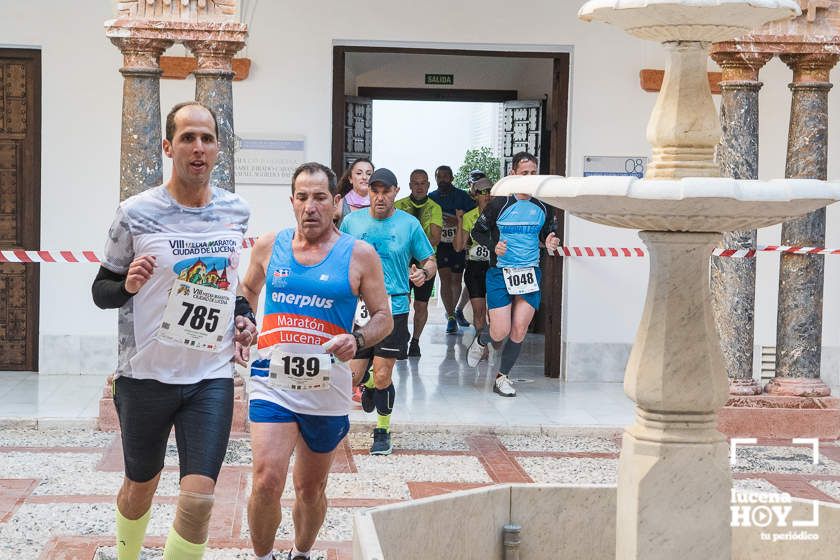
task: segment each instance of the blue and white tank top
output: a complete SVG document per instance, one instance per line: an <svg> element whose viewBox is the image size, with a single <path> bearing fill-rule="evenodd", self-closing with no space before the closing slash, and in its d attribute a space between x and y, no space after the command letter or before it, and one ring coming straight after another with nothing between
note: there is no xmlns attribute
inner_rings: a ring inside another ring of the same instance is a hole
<svg viewBox="0 0 840 560"><path fill-rule="evenodd" d="M348 364L335 361L332 366L330 386L327 390L303 391L285 390L270 386L267 381L271 351L280 344L284 349L298 353L325 353L321 346L335 336L352 332L353 322L358 296L354 294L348 278L355 238L343 233L322 262L310 266L302 265L294 258L292 245L295 229L286 229L277 234L266 273L266 290L263 321L258 343L260 358L251 365L251 398L271 401L297 413L336 416L348 414L352 406L352 375Z"/></svg>

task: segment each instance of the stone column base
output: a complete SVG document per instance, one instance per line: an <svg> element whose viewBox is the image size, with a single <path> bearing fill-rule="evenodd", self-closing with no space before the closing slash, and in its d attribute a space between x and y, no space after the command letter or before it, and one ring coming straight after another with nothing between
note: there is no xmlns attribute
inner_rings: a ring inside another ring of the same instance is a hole
<svg viewBox="0 0 840 560"><path fill-rule="evenodd" d="M248 397L245 384L241 376L237 375L234 378L234 406L231 433L249 432L248 419ZM97 420L97 429L101 431L119 431L119 423L115 407L113 403L112 392L113 374L107 378L99 404L99 416Z"/></svg>
<svg viewBox="0 0 840 560"><path fill-rule="evenodd" d="M755 380L751 378L749 379L737 379L729 378L729 394L737 396L756 395L760 395L763 391L761 385Z"/></svg>
<svg viewBox="0 0 840 560"><path fill-rule="evenodd" d="M765 389L768 394L782 396L811 397L826 397L830 395L830 389L826 383L819 378L787 377L775 377L768 382Z"/></svg>
<svg viewBox="0 0 840 560"><path fill-rule="evenodd" d="M718 429L728 437L749 437L783 439L802 437L829 439L840 439L840 398L828 397L819 398L766 395L732 397L718 415Z"/></svg>

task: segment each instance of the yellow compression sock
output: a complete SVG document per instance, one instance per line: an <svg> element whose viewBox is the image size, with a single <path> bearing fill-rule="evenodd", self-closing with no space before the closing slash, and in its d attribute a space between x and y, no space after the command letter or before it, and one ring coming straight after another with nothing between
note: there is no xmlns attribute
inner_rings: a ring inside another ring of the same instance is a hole
<svg viewBox="0 0 840 560"><path fill-rule="evenodd" d="M181 537L174 528L171 528L167 538L164 550L163 560L201 560L207 544L207 540L203 543L199 544L190 543Z"/></svg>
<svg viewBox="0 0 840 560"><path fill-rule="evenodd" d="M368 379L363 385L368 389L375 389L374 377L372 369L371 371L370 369Z"/></svg>
<svg viewBox="0 0 840 560"><path fill-rule="evenodd" d="M117 556L118 560L137 560L140 552L150 518L151 507L143 516L135 520L129 520L122 515L117 506L116 511L116 526Z"/></svg>
<svg viewBox="0 0 840 560"><path fill-rule="evenodd" d="M384 416L378 413L377 414L377 428L383 428L390 432L390 421L391 415Z"/></svg>

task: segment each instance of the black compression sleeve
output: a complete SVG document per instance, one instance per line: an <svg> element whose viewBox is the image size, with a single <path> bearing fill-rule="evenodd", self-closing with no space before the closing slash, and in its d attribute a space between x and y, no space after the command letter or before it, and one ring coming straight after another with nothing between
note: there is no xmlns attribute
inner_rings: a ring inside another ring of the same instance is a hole
<svg viewBox="0 0 840 560"><path fill-rule="evenodd" d="M126 291L125 286L126 275L113 272L104 267L100 267L99 271L93 282L92 289L93 302L101 309L109 309L121 307L134 295Z"/></svg>

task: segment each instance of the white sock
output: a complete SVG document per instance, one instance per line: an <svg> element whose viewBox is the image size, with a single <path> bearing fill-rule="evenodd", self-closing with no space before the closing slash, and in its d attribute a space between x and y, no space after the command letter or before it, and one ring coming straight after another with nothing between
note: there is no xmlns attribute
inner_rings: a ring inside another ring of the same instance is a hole
<svg viewBox="0 0 840 560"><path fill-rule="evenodd" d="M263 556L257 556L255 555L256 560L274 560L273 551L270 551L269 553Z"/></svg>
<svg viewBox="0 0 840 560"><path fill-rule="evenodd" d="M310 551L302 552L304 551L300 551L295 547L297 546L293 546L293 548L291 552L291 557L294 558L297 556L301 555L308 559L310 558Z"/></svg>

